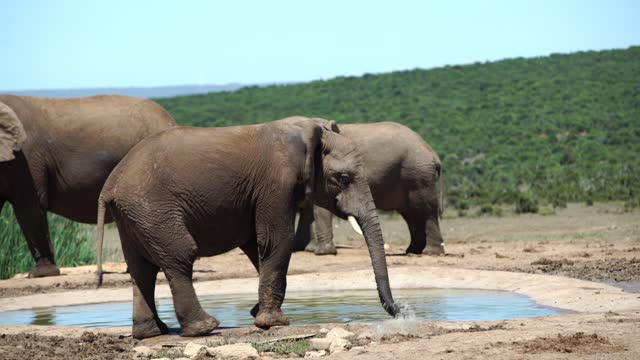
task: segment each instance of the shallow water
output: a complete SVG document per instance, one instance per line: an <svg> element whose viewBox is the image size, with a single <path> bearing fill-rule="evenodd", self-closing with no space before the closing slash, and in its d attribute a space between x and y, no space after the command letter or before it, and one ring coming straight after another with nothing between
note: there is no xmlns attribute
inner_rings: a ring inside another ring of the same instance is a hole
<svg viewBox="0 0 640 360"><path fill-rule="evenodd" d="M629 293L640 293L640 282L609 282L606 284L621 288L626 292Z"/></svg>
<svg viewBox="0 0 640 360"><path fill-rule="evenodd" d="M415 315L415 320L454 321L504 320L515 318L527 318L560 314L559 310L539 306L527 297L508 292L476 290L446 289L420 289L418 290L394 290L394 298L400 307ZM327 323L367 323L391 319L382 308L378 299L377 291L362 290L358 291L315 292L293 292L287 294L283 310L289 317L292 325ZM60 307L41 308L0 313L0 325L49 325L95 327L131 326L132 304L124 302ZM257 295L243 294L241 295L221 295L200 297L201 304L210 314L215 316L223 327L250 326L254 323L249 311L257 301ZM178 327L171 299L158 299L157 304L160 317L169 327Z"/></svg>

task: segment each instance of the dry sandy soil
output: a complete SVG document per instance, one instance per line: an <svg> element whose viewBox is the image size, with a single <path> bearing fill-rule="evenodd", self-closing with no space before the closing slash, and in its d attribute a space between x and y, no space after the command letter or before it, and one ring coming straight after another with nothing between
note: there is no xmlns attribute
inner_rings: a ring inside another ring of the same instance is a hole
<svg viewBox="0 0 640 360"><path fill-rule="evenodd" d="M443 219L441 224L446 243L447 256L403 256L409 237L404 222L396 216L383 216L381 221L385 238L390 246L388 258L392 288L440 287L500 289L525 294L541 304L576 311L572 315L494 322L388 322L382 325L383 331L372 339L359 339L356 344L364 347L333 354L331 358L347 359L496 358L609 358L640 359L640 293L635 293L640 283L640 212L623 212L617 203L595 206L571 205L551 216L534 215ZM170 349L177 343L194 340L171 335L140 341L130 339L128 328L113 328L101 331L75 328L0 325L0 358L84 358L107 359L132 357L131 347L142 344ZM29 308L36 306L122 300L131 298L129 278L122 263L107 263L104 289L94 290L95 276L93 266L63 269L63 276L40 279L27 279L22 276L0 282L0 311ZM370 288L374 287L369 257L362 239L339 220L335 226L336 239L341 246L338 255L320 257L307 253L295 253L290 265L288 290L309 289L310 284L319 289ZM199 295L254 291L257 285L255 270L239 250L220 256L198 260L195 267L196 289ZM253 328L219 329L211 336L195 340L204 343L252 341L318 332L320 326L290 326L264 331ZM119 260L117 234L112 229L108 246L110 260ZM357 334L371 332L374 325L337 324ZM166 284L158 287L157 296L169 296ZM280 357L270 352L265 357Z"/></svg>

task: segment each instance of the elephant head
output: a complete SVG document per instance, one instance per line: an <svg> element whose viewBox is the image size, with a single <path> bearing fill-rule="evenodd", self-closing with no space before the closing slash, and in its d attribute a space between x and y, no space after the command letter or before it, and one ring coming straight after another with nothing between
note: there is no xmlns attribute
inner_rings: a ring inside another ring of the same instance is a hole
<svg viewBox="0 0 640 360"><path fill-rule="evenodd" d="M307 159L304 173L306 180L306 194L317 205L327 209L339 217L349 221L356 231L364 235L371 258L379 296L383 306L390 315L397 316L400 312L393 300L388 277L383 238L375 206L366 176L364 171L363 160L354 142L340 133L335 121L314 118L306 120L315 124L308 136L306 155Z"/></svg>
<svg viewBox="0 0 640 360"><path fill-rule="evenodd" d="M22 124L13 110L4 103L0 102L0 162L10 161L15 158L14 152L21 150L23 144L26 139L26 134Z"/></svg>

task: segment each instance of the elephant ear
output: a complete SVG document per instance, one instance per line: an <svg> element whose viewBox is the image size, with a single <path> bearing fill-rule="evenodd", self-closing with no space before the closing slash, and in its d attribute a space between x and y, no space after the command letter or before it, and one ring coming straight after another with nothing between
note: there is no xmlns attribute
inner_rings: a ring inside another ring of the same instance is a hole
<svg viewBox="0 0 640 360"><path fill-rule="evenodd" d="M322 118L316 118L318 117L310 118L297 115L295 116L291 116L280 120L280 121L294 124L298 124L306 122L312 122L323 127L325 130L330 131L337 133L341 133L335 120L329 120Z"/></svg>
<svg viewBox="0 0 640 360"><path fill-rule="evenodd" d="M328 120L321 118L311 118L310 120L315 122L323 127L325 130L337 133L340 133L340 130L335 120Z"/></svg>
<svg viewBox="0 0 640 360"><path fill-rule="evenodd" d="M331 131L332 131L336 133L340 133L340 130L336 122L336 120L329 120L330 127Z"/></svg>
<svg viewBox="0 0 640 360"><path fill-rule="evenodd" d="M311 203L315 187L316 163L320 154L322 138L323 128L316 123L312 122L306 122L305 126L303 126L304 131L303 138L305 145L305 161L302 176L305 187L305 200Z"/></svg>
<svg viewBox="0 0 640 360"><path fill-rule="evenodd" d="M22 124L13 110L4 103L0 102L0 162L9 161L15 159L14 151L19 151L22 147L23 144L26 139L26 134Z"/></svg>

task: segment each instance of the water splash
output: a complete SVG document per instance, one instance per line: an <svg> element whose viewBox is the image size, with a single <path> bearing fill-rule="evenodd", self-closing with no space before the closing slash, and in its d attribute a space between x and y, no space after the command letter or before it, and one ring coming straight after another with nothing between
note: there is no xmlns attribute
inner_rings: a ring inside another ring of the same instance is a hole
<svg viewBox="0 0 640 360"><path fill-rule="evenodd" d="M418 335L418 329L419 321L416 316L415 312L408 303L400 303L401 307L401 312L399 316L393 319L386 320L380 323L374 324L369 329L374 339L379 339L386 335L392 335L396 334L408 336L409 335Z"/></svg>

